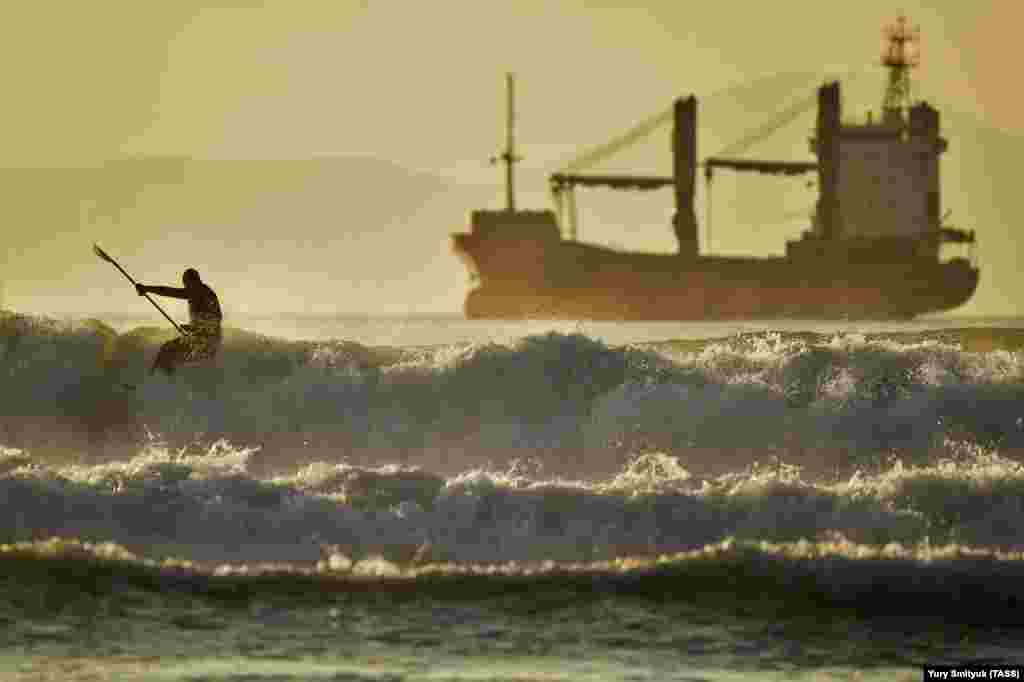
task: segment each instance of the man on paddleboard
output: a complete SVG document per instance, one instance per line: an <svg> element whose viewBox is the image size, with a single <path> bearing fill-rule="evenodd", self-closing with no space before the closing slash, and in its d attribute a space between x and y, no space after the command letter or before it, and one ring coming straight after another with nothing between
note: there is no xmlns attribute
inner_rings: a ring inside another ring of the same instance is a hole
<svg viewBox="0 0 1024 682"><path fill-rule="evenodd" d="M217 294L201 279L197 269L189 268L182 273L183 288L136 284L136 290L140 296L151 294L187 300L189 304L190 324L182 326L186 333L162 345L153 363L150 375L161 369L170 377L181 364L213 358L219 351L222 339L222 315Z"/></svg>

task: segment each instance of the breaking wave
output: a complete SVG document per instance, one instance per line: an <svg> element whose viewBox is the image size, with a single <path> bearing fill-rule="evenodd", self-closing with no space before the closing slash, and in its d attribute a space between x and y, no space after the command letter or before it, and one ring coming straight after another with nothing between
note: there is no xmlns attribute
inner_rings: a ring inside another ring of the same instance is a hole
<svg viewBox="0 0 1024 682"><path fill-rule="evenodd" d="M422 348L367 347L351 342L293 342L229 329L221 356L211 365L184 368L174 382L145 378L147 363L168 332L144 327L119 334L99 321L60 321L8 314L0 319L0 414L4 415L0 442L48 461L76 462L131 458L146 442L161 441L175 447L210 444L221 439L257 449L249 465L260 474L286 471L316 461L414 465L448 475L483 466L503 468L520 459L546 474L598 480L618 473L637 455L660 452L676 458L694 474L716 475L778 460L803 467L807 476L849 476L855 469L888 466L894 458L922 465L948 455L947 441L971 443L1013 456L1024 444L1023 335L1015 330L970 329L900 335L757 333L719 339L611 346L582 334L546 333L503 343L463 344Z"/></svg>
<svg viewBox="0 0 1024 682"><path fill-rule="evenodd" d="M377 645L408 661L402 675L422 665L424 651L488 662L501 652L562 651L583 628L590 634L572 660L603 661L595 679L636 679L616 666L624 652L683 671L697 658L706 669L789 670L788 665L876 668L879 680L920 661L1018 660L1024 588L1022 334L1012 330L951 330L899 335L756 333L725 338L612 346L580 333L542 333L506 342L399 348L284 340L230 329L216 363L183 369L175 380L144 379L147 363L167 332L143 327L119 334L101 322L0 315L0 571L0 615L5 641L39 655L81 656L81 671L142 668L172 650L201 659L246 643L232 662L264 673L262 651L293 673L314 653L378 680ZM192 660L181 674L217 663Z"/></svg>
<svg viewBox="0 0 1024 682"><path fill-rule="evenodd" d="M477 469L446 477L417 468L392 465L368 467L317 462L280 477L258 478L247 469L252 451L221 441L204 452L188 452L153 443L128 461L58 467L39 464L20 450L0 451L6 543L58 536L100 542L112 539L147 554L184 555L206 561L314 561L338 554L353 562L373 554L395 563L426 562L488 563L544 561L581 562L689 551L730 539L755 542L840 541L872 546L922 547L955 544L1008 551L1024 548L1024 532L1018 522L1024 491L1024 466L978 446L949 443L954 455L929 465L909 466L899 462L878 473L857 472L848 479L832 483L806 481L794 465L753 466L744 471L709 477L694 476L675 458L659 453L639 456L617 475L595 482L541 477L523 470L519 463L504 471Z"/></svg>

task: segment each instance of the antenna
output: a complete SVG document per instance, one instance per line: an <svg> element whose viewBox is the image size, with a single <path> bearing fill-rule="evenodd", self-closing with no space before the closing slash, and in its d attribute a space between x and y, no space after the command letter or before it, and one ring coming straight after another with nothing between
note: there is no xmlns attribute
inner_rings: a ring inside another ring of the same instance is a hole
<svg viewBox="0 0 1024 682"><path fill-rule="evenodd" d="M514 77L511 72L506 75L507 99L506 128L506 147L502 155L489 159L492 165L500 161L506 163L506 200L507 210L511 212L516 210L515 205L514 176L514 164L523 159L515 154L514 128L515 124L514 89Z"/></svg>
<svg viewBox="0 0 1024 682"><path fill-rule="evenodd" d="M882 107L886 119L900 116L902 109L910 107L911 89L909 70L919 65L919 51L909 49L911 45L919 44L919 27L908 28L906 17L900 16L896 23L885 28L884 33L887 43L882 55L881 64L890 70Z"/></svg>

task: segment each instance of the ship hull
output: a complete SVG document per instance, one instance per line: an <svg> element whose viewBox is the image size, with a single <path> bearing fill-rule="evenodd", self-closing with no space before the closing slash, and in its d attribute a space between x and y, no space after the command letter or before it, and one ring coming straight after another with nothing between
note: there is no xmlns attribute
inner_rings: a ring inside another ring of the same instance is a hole
<svg viewBox="0 0 1024 682"><path fill-rule="evenodd" d="M978 270L961 258L943 264L934 259L887 263L852 263L837 257L816 259L693 257L659 254L626 253L575 242L540 242L527 239L498 245L472 239L473 235L456 235L455 248L476 275L480 284L468 294L464 309L468 318L481 319L696 320L737 319L901 319L953 309L967 302L978 285Z"/></svg>

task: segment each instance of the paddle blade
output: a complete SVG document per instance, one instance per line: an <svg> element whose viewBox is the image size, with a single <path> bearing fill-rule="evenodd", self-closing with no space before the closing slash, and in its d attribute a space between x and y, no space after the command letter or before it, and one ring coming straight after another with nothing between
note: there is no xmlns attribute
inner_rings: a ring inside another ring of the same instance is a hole
<svg viewBox="0 0 1024 682"><path fill-rule="evenodd" d="M94 244L93 249L94 253L99 257L105 261L112 262L112 260L108 254L104 251L96 244Z"/></svg>

